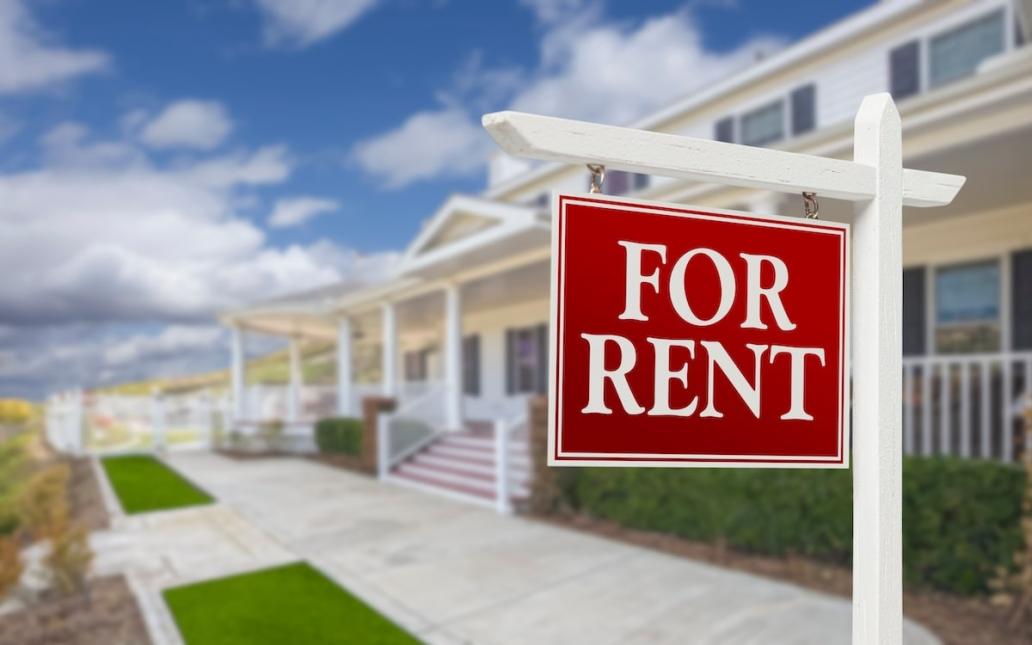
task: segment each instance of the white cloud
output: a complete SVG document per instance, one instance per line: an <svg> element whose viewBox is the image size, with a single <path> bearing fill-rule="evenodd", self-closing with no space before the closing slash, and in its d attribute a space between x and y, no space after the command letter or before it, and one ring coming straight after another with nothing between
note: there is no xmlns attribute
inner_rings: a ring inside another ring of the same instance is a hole
<svg viewBox="0 0 1032 645"><path fill-rule="evenodd" d="M479 125L479 115L457 106L472 105L479 109L497 109L503 107L543 114L618 124L627 124L706 85L718 81L754 62L759 52L769 53L783 45L778 38L758 37L729 52L712 52L703 45L702 35L690 12L679 11L634 23L605 21L597 3L556 0L527 0L523 3L532 9L545 27L539 47L539 63L533 70L486 69L475 62L462 67L451 88L440 95L442 107L412 114L401 126L361 142L352 150L352 158L368 173L381 179L387 187L398 188L420 180L476 174L494 147ZM509 87L509 94L500 100L495 95ZM486 96L495 104L492 108L483 105Z"/></svg>
<svg viewBox="0 0 1032 645"><path fill-rule="evenodd" d="M103 348L103 357L106 365L123 365L145 360L162 359L181 355L186 352L198 350L213 350L225 344L225 329L215 325L201 326L169 325L155 335L137 334L123 338Z"/></svg>
<svg viewBox="0 0 1032 645"><path fill-rule="evenodd" d="M101 71L109 65L109 58L105 53L94 50L75 50L62 47L45 34L27 10L24 2L20 0L0 0L0 93L18 93L39 90L84 74Z"/></svg>
<svg viewBox="0 0 1032 645"><path fill-rule="evenodd" d="M182 147L203 150L210 150L216 148L223 142L233 129L233 122L224 106L220 102L185 99L170 104L152 119L140 125L140 138L146 144L156 148ZM131 113L123 120L127 125L139 119L138 113Z"/></svg>
<svg viewBox="0 0 1032 645"><path fill-rule="evenodd" d="M377 4L377 0L254 0L265 18L265 39L268 44L301 47L308 46L331 36L347 27Z"/></svg>
<svg viewBox="0 0 1032 645"><path fill-rule="evenodd" d="M465 112L458 108L445 108L440 110L415 113L396 129L360 143L352 150L352 157L368 173L376 177L388 188L401 188L416 181L434 178L467 176L479 172L490 149L491 143L478 124L473 123Z"/></svg>
<svg viewBox="0 0 1032 645"><path fill-rule="evenodd" d="M334 200L312 197L297 197L278 200L274 206L273 211L268 220L268 225L272 228L286 228L300 225L319 215L339 210L340 204Z"/></svg>
<svg viewBox="0 0 1032 645"><path fill-rule="evenodd" d="M238 212L237 205L255 199L250 188L278 184L287 178L292 166L285 148L276 146L215 156L161 168L126 141L94 141L81 125L63 124L44 137L48 163L41 168L0 176L0 228L0 274L9 277L0 282L0 325L65 324L75 321L206 321L220 309L297 290L318 287L351 276L356 266L348 258L328 256L325 243L272 247L262 230Z"/></svg>

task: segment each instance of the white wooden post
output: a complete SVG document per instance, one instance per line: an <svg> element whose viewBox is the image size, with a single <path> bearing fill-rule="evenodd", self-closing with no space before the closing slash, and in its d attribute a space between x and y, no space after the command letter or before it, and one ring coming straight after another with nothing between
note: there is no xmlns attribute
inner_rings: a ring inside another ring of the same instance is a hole
<svg viewBox="0 0 1032 645"><path fill-rule="evenodd" d="M352 342L351 337L352 333L350 319L345 317L339 320L337 334L337 413L341 416L348 416L358 412L352 410L352 371L351 364Z"/></svg>
<svg viewBox="0 0 1032 645"><path fill-rule="evenodd" d="M287 418L288 422L296 423L300 418L301 406L302 374L301 361L300 338L291 338L288 345L289 367L289 381L287 391Z"/></svg>
<svg viewBox="0 0 1032 645"><path fill-rule="evenodd" d="M68 436L69 442L68 441L69 450L72 454L77 456L82 454L84 443L83 439L84 427L84 398L82 389L77 389L72 392L71 398L70 431Z"/></svg>
<svg viewBox="0 0 1032 645"><path fill-rule="evenodd" d="M495 457L496 509L498 513L507 514L511 512L511 507L508 476L508 456L507 425L504 420L496 419L494 423Z"/></svg>
<svg viewBox="0 0 1032 645"><path fill-rule="evenodd" d="M377 465L378 479L383 480L387 477L390 468L389 430L390 414L382 412L377 415Z"/></svg>
<svg viewBox="0 0 1032 645"><path fill-rule="evenodd" d="M385 396L394 396L396 392L397 342L396 323L396 317L393 303L387 302L382 305L382 391Z"/></svg>
<svg viewBox="0 0 1032 645"><path fill-rule="evenodd" d="M151 419L152 441L153 447L155 451L163 451L166 446L166 423L164 399L160 391L154 388L151 395Z"/></svg>
<svg viewBox="0 0 1032 645"><path fill-rule="evenodd" d="M463 425L462 351L462 328L461 297L459 285L449 284L445 290L445 340L444 345L445 357L445 391L446 403L445 410L446 427L450 430L460 430Z"/></svg>
<svg viewBox="0 0 1032 645"><path fill-rule="evenodd" d="M901 471L902 433L900 412L902 355L902 198L903 188L900 116L887 93L865 97L855 120L854 161L875 168L874 198L856 205L853 226L853 352L853 480L854 541L853 548L853 643L857 645L899 645L902 641L902 538Z"/></svg>
<svg viewBox="0 0 1032 645"><path fill-rule="evenodd" d="M248 414L245 387L244 365L245 365L244 331L238 325L230 328L231 354L231 362L230 366L231 378L231 392L233 407L233 422L237 423L246 419Z"/></svg>

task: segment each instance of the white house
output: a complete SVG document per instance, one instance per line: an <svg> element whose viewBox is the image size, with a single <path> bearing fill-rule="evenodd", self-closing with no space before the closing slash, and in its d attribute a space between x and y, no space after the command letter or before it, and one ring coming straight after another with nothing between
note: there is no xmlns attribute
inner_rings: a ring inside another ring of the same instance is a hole
<svg viewBox="0 0 1032 645"><path fill-rule="evenodd" d="M1032 102L1032 0L884 0L719 83L700 90L630 126L840 158L851 157L852 119L865 94L892 92L903 117L905 166L966 175L967 185L952 206L904 213L904 446L907 453L957 455L1012 460L1020 446L1018 407L1032 385ZM235 330L233 376L237 421L243 426L254 421L243 382L241 338L245 332L338 340L339 382L335 395L338 413L355 415L357 397L372 390L398 397L401 409L388 422L390 477L478 499L495 500L499 483L518 496L526 483L526 397L545 392L549 279L549 205L555 191L585 192L589 181L587 169L556 164L531 165L499 155L491 161L488 186L478 195L455 195L439 206L407 249L394 277L378 285L291 299L226 313L221 320ZM659 200L776 214L803 214L801 197L613 171L607 176L602 192ZM376 383L353 383L351 366L358 349L380 353L382 379ZM301 432L307 431L299 369L295 369L287 409ZM825 198L820 204L822 218L845 220L851 206ZM500 454L506 477L494 476Z"/></svg>

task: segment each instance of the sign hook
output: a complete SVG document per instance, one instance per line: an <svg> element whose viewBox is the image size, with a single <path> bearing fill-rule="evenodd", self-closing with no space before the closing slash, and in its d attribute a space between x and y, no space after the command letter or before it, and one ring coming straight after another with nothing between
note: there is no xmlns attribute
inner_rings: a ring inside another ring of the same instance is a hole
<svg viewBox="0 0 1032 645"><path fill-rule="evenodd" d="M591 174L589 190L589 193L596 194L601 193L601 187L605 179L605 166L601 164L594 164L588 163L587 168Z"/></svg>
<svg viewBox="0 0 1032 645"><path fill-rule="evenodd" d="M803 191L802 195L804 202L804 214L807 219L818 219L819 209L819 205L815 192L807 192Z"/></svg>

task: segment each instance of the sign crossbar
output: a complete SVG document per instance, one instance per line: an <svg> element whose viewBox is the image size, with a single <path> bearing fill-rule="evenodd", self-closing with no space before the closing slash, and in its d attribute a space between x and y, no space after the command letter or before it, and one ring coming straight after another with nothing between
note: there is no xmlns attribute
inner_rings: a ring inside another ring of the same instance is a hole
<svg viewBox="0 0 1032 645"><path fill-rule="evenodd" d="M598 163L609 169L681 178L790 193L813 192L823 198L864 201L874 198L876 191L875 167L863 163L683 136L510 111L485 114L482 119L483 126L502 149L513 156L575 164ZM930 207L947 205L953 200L965 182L964 176L910 169L903 169L903 206Z"/></svg>

